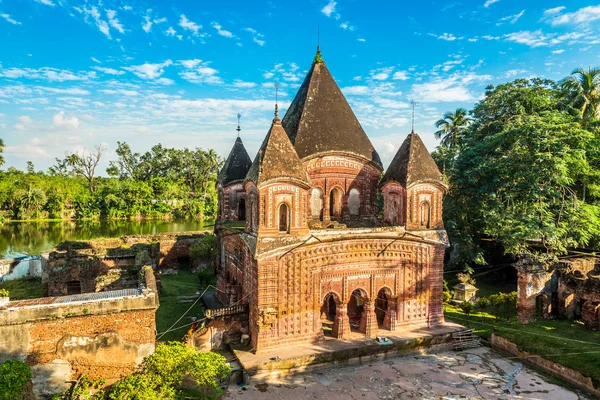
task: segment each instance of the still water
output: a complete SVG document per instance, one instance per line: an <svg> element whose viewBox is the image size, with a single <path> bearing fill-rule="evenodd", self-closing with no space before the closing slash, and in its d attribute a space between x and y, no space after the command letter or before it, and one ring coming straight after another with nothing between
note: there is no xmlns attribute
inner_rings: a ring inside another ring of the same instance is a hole
<svg viewBox="0 0 600 400"><path fill-rule="evenodd" d="M49 250L59 243L66 240L86 240L101 237L119 237L124 235L143 234L155 234L167 232L179 232L203 230L207 229L211 230L214 224L213 220L195 221L169 221L156 220L152 221L72 221L30 222L22 223L16 222L6 223L0 227L0 258L10 258L31 255L37 255L44 251Z"/></svg>

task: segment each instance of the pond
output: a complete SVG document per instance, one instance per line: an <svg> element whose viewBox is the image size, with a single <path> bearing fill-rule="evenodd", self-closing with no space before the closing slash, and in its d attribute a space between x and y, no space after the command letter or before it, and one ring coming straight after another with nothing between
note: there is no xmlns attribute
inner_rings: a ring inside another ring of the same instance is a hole
<svg viewBox="0 0 600 400"><path fill-rule="evenodd" d="M37 222L10 222L0 226L0 259L33 255L37 255L52 248L61 242L67 240L87 240L102 237L119 237L124 235L143 234L155 234L167 232L178 232L208 230L213 230L214 220L194 221L168 221L158 220L136 221L112 221L59 221Z"/></svg>

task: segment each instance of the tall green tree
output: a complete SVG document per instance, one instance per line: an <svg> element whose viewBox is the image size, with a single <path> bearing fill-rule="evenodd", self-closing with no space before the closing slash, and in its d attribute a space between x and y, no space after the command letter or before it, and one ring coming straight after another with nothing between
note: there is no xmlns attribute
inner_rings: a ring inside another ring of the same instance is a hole
<svg viewBox="0 0 600 400"><path fill-rule="evenodd" d="M0 167L5 164L5 160L2 154L3 152L4 146L5 146L3 141L0 137Z"/></svg>
<svg viewBox="0 0 600 400"><path fill-rule="evenodd" d="M18 210L19 217L25 219L30 218L39 212L46 203L47 199L44 191L38 188L33 187L29 187L29 189L21 194L19 205L19 212Z"/></svg>
<svg viewBox="0 0 600 400"><path fill-rule="evenodd" d="M472 110L473 122L465 134L455 163L449 174L450 192L444 207L446 226L459 254L453 257L457 264L466 264L482 257L477 245L482 237L492 237L502 243L507 253L553 256L564 253L568 247L584 246L600 235L600 210L597 201L599 179L597 174L592 173L600 145L598 136L583 128L577 119L561 106L564 101L555 82L541 79L527 80L523 79L486 89L485 98ZM595 188L595 192L584 200L582 187ZM538 244L543 251L537 251L533 244Z"/></svg>
<svg viewBox="0 0 600 400"><path fill-rule="evenodd" d="M583 124L588 124L597 121L600 115L600 68L590 68L586 71L582 68L577 68L572 71L571 75L562 80L560 83L562 87L567 93L570 101L572 105L580 110Z"/></svg>
<svg viewBox="0 0 600 400"><path fill-rule="evenodd" d="M458 147L460 143L460 137L461 135L472 121L468 114L467 110L464 108L457 108L454 112L449 111L444 114L443 118L438 120L435 125L438 130L434 132L435 138L441 140L441 145L450 149L454 149Z"/></svg>

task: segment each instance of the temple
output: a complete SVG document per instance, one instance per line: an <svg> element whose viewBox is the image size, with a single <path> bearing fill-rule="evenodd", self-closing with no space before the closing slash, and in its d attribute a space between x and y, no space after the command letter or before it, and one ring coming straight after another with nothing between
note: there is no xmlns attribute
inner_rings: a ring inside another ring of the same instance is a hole
<svg viewBox="0 0 600 400"><path fill-rule="evenodd" d="M379 156L324 62L319 49L309 72L282 120L277 113L252 163L239 136L218 178L219 210L215 231L217 235L217 297L226 305L246 304L248 308L251 346L258 352L288 345L318 341L327 335L344 340L355 331L370 336L409 328L434 327L443 323L442 301L444 252L448 242L442 219L442 203L446 186L436 165L419 136L412 131L403 143L385 173Z"/></svg>

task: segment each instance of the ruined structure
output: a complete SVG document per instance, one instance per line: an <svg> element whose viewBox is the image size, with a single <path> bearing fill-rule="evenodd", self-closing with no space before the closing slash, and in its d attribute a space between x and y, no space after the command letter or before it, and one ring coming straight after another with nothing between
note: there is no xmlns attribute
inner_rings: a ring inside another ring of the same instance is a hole
<svg viewBox="0 0 600 400"><path fill-rule="evenodd" d="M258 351L291 344L312 342L328 334L338 338L347 338L353 330L372 337L380 329L395 331L405 328L433 327L443 323L442 302L442 276L444 251L448 243L442 220L442 198L446 188L436 165L418 135L412 131L401 147L380 182L383 167L379 156L322 59L319 50L310 70L283 119L279 120L277 108L270 128L254 160L250 166L242 141L238 138L219 176L219 214L215 231L218 236L217 248L218 296L225 305L247 304L249 309L249 332L252 345ZM383 210L377 209L378 188L383 195Z"/></svg>
<svg viewBox="0 0 600 400"><path fill-rule="evenodd" d="M578 257L562 260L549 267L531 262L526 259L518 263L518 298L517 305L519 322L525 324L540 318L544 319L549 318L581 319L588 329L600 330L600 263L596 256L578 256Z"/></svg>
<svg viewBox="0 0 600 400"><path fill-rule="evenodd" d="M13 301L0 307L0 362L9 358L21 359L31 367L33 388L36 398L48 398L69 388L72 381L84 375L94 379L113 381L133 372L144 357L153 353L155 346L155 313L158 306L158 299L152 266L144 266L139 271L135 287L96 293Z"/></svg>

